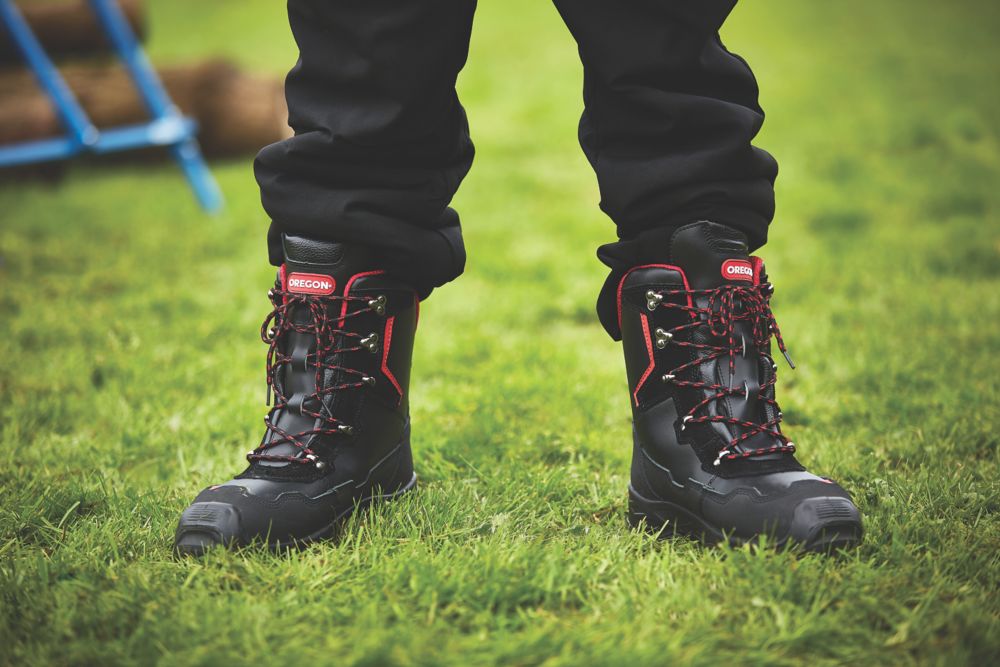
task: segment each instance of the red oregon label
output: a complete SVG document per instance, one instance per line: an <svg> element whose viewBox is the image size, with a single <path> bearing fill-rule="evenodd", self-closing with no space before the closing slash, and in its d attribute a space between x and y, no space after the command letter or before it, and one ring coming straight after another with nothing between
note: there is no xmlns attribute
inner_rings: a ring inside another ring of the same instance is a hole
<svg viewBox="0 0 1000 667"><path fill-rule="evenodd" d="M754 278L754 272L750 261L739 259L730 259L723 262L721 269L721 273L724 278L728 280L738 280L752 282Z"/></svg>
<svg viewBox="0 0 1000 667"><path fill-rule="evenodd" d="M287 289L289 292L314 295L329 295L333 293L335 289L335 281L332 277L320 274L302 273L292 273L288 276L287 283Z"/></svg>

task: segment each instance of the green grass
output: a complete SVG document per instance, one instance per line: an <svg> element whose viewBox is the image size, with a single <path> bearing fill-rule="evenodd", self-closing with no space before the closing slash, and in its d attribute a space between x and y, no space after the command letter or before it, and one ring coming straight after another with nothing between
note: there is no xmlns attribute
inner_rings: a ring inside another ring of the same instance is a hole
<svg viewBox="0 0 1000 667"><path fill-rule="evenodd" d="M779 158L778 215L764 256L779 287L774 306L800 370L784 374L779 394L804 463L845 483L865 512L867 539L858 551L840 559L700 547L631 533L624 522L630 427L621 353L597 325L592 303L605 274L593 252L614 230L598 211L595 181L575 143L581 76L574 47L549 3L511 0L482 4L462 88L480 154L456 202L467 224L468 273L425 303L417 345L412 403L420 492L349 526L342 541L289 555L215 553L201 562L178 562L169 553L176 516L201 487L230 477L259 434L263 412L263 348L257 333L273 272L264 259L264 228L248 160L216 165L229 207L218 219L202 217L172 166L74 168L61 186L5 185L0 194L0 663L13 664L656 664L986 664L1000 654L1000 469L998 451L1000 372L1000 150L1000 5L969 2L747 2L734 13L723 37L755 66L769 117L759 142ZM164 62L224 52L251 66L280 73L295 57L280 2L154 2L152 57Z"/></svg>

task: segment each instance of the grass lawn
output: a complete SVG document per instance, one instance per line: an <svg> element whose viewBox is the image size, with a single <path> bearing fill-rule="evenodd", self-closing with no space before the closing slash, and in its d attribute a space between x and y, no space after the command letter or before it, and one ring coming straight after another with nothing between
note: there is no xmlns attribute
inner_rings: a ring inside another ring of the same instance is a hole
<svg viewBox="0 0 1000 667"><path fill-rule="evenodd" d="M778 394L805 465L843 481L864 511L867 534L862 548L841 558L716 549L632 533L624 522L631 424L621 352L597 324L592 304L605 274L593 251L615 233L598 209L596 183L575 142L581 78L575 47L550 4L531 0L482 3L461 88L480 153L456 203L465 219L469 263L466 275L427 300L417 341L412 406L420 492L349 525L342 540L289 555L215 553L201 562L179 562L169 553L177 516L199 489L239 472L243 453L258 441L264 409L264 346L257 337L273 272L264 259L265 227L248 159L215 166L229 205L217 219L203 217L171 165L74 167L61 185L5 185L0 198L0 664L342 665L477 664L986 664L1000 655L1000 407L1000 115L1000 4L972 2L773 2L743 4L733 15L723 37L755 67L769 115L759 142L779 158L778 215L764 256L778 288L774 309L800 370L783 372ZM295 58L279 1L154 0L151 55L161 63L225 53L252 67L282 73Z"/></svg>

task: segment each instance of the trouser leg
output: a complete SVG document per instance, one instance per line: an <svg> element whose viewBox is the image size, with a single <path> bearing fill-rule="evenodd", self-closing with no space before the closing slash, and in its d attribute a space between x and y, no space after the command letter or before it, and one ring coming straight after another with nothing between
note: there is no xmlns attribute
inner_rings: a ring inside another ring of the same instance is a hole
<svg viewBox="0 0 1000 667"><path fill-rule="evenodd" d="M706 219L732 226L746 233L753 248L764 244L774 208L773 183L778 167L770 155L750 144L763 123L756 80L746 63L724 47L717 33L736 0L554 0L577 42L584 67L584 111L580 126L580 142L598 177L602 209L617 225L618 241L601 247L598 255L612 270L598 301L598 312L608 332L618 339L615 291L621 275L631 267L661 259L667 253L671 231L686 223Z"/></svg>
<svg viewBox="0 0 1000 667"><path fill-rule="evenodd" d="M466 58L476 0L292 0L288 4L289 20L301 55L285 81L290 123L296 136L262 149L254 165L261 192L262 203L272 222L267 241L272 263L281 263L280 234L291 233L321 239L366 245L374 249L383 266L415 286L422 295L460 275L466 258L457 214L448 204L471 165L474 151L463 109L455 92L455 80Z"/></svg>

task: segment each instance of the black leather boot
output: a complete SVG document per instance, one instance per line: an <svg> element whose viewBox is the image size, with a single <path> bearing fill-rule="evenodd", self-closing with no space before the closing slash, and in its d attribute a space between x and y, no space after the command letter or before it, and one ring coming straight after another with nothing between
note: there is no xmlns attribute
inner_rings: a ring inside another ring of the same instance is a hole
<svg viewBox="0 0 1000 667"><path fill-rule="evenodd" d="M635 267L624 276L618 288L619 313L634 422L629 514L631 524L696 537L710 544L725 539L736 545L768 535L773 545L796 544L808 550L823 551L853 546L862 540L861 518L848 493L833 481L807 472L794 458L795 446L781 430L782 415L775 399L776 365L771 355L771 337L791 364L770 307L771 290L760 258L748 256L746 236L731 228L710 222L699 222L678 229L665 252L666 262Z"/></svg>
<svg viewBox="0 0 1000 667"><path fill-rule="evenodd" d="M375 268L362 247L284 236L285 261L270 296L274 309L262 327L262 337L269 345L267 367L269 397L275 402L265 420L266 430L260 445L246 456L250 466L233 480L204 489L183 513L174 539L177 552L198 555L213 545L240 546L258 543L278 548L300 545L331 536L339 523L359 507L396 497L416 486L409 440L408 385L418 306L415 291Z"/></svg>

